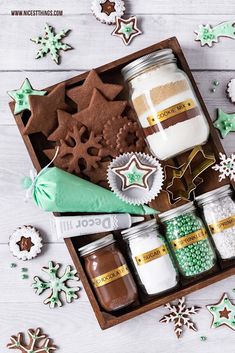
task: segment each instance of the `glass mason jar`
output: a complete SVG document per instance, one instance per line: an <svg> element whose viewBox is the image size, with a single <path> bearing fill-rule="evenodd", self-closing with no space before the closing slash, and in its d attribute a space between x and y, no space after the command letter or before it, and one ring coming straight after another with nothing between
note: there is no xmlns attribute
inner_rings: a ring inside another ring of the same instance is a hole
<svg viewBox="0 0 235 353"><path fill-rule="evenodd" d="M86 272L91 282L100 304L107 312L118 310L130 305L136 301L137 297L137 288L129 269L123 256L116 245L112 234L110 234L105 237L95 241L79 249L80 254L84 259Z"/></svg>
<svg viewBox="0 0 235 353"><path fill-rule="evenodd" d="M205 221L208 226L211 235L219 254L222 259L230 259L235 257L235 203L232 198L232 191L229 185L226 185L204 194L196 198L196 202L202 209Z"/></svg>
<svg viewBox="0 0 235 353"><path fill-rule="evenodd" d="M131 98L134 107L145 135L146 141L151 151L158 159L165 160L190 149L198 145L202 145L207 141L209 134L209 126L189 79L185 72L179 69L176 62L176 58L171 49L163 49L144 56L130 63L122 69L122 73L129 86Z"/></svg>
<svg viewBox="0 0 235 353"><path fill-rule="evenodd" d="M216 259L215 253L211 244L208 238L208 234L202 221L196 214L196 209L192 202L191 203L184 205L166 212L159 215L161 221L165 227L165 233L170 246L173 251L181 273L186 277L196 276L211 269L215 265Z"/></svg>
<svg viewBox="0 0 235 353"><path fill-rule="evenodd" d="M158 226L156 220L152 220L122 231L123 238L127 242L129 255L132 261L139 284L144 292L149 295L155 295L169 290L177 286L178 282L178 274L176 270L167 244L165 240L158 230Z"/></svg>

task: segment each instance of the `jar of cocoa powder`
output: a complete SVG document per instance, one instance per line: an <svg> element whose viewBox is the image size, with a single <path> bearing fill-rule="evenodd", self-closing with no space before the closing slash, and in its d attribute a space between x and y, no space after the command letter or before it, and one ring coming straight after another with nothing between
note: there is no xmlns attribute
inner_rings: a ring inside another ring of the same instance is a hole
<svg viewBox="0 0 235 353"><path fill-rule="evenodd" d="M125 260L122 254L116 245L112 234L95 241L79 249L80 255L84 258L85 264L85 269L89 279L90 279L100 305L108 312L115 311L128 306L135 302L138 295L136 285Z"/></svg>
<svg viewBox="0 0 235 353"><path fill-rule="evenodd" d="M209 134L209 126L187 74L177 66L177 60L171 49L162 49L144 56L130 63L122 69L122 73L129 86L130 94L133 105L137 114L145 135L147 144L154 155L161 160L165 160L190 149L197 145L202 145L207 141Z"/></svg>

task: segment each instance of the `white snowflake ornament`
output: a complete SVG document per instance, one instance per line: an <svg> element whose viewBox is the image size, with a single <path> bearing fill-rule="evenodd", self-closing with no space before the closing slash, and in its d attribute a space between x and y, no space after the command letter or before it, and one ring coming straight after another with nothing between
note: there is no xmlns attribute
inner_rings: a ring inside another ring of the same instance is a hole
<svg viewBox="0 0 235 353"><path fill-rule="evenodd" d="M220 159L220 163L213 166L212 169L219 172L219 183L227 177L231 178L229 179L235 181L235 154L231 154L231 156L230 157L226 157L226 155L220 152L219 155Z"/></svg>
<svg viewBox="0 0 235 353"><path fill-rule="evenodd" d="M59 278L58 271L61 265L55 264L50 260L48 267L43 267L42 270L48 274L50 278L48 281L43 281L38 276L34 277L34 281L32 286L35 290L36 294L40 295L47 289L52 290L48 298L44 300L44 304L49 304L50 308L54 308L56 306L62 306L61 295L63 291L66 298L67 303L71 303L73 299L77 299L78 297L77 292L79 292L81 288L79 287L72 287L68 286L67 281L72 280L78 281L80 279L75 275L77 274L76 270L72 270L71 266L68 265L65 270L63 275Z"/></svg>
<svg viewBox="0 0 235 353"><path fill-rule="evenodd" d="M202 307L194 306L187 308L186 305L185 301L185 297L181 297L183 298L179 299L178 303L179 304L175 305L169 303L164 306L171 312L168 314L163 316L159 321L159 322L164 323L174 322L174 331L178 339L181 335L183 331L183 327L185 326L190 329L197 331L197 329L190 317L190 315L196 314L201 308Z"/></svg>

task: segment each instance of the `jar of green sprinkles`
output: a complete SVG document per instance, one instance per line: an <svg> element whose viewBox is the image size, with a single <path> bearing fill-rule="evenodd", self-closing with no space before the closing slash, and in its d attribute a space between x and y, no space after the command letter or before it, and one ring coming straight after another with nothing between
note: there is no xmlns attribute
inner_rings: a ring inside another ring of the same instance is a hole
<svg viewBox="0 0 235 353"><path fill-rule="evenodd" d="M196 276L211 269L215 265L216 259L215 253L208 237L209 236L202 221L196 213L196 209L192 202L187 204L163 213L159 215L161 222L164 224L166 237L175 256L180 272L186 277Z"/></svg>

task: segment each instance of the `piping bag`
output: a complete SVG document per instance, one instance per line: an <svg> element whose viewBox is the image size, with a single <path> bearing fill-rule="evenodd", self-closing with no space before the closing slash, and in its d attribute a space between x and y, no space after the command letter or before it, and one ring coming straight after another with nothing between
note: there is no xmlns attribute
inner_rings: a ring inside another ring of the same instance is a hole
<svg viewBox="0 0 235 353"><path fill-rule="evenodd" d="M120 199L112 192L88 181L56 167L49 167L47 166L39 172L39 173L28 188L28 192L31 192L34 201L36 205L45 211L54 212L62 212L101 213L127 213L137 215L150 215L157 214L157 211L145 205L132 205L125 202Z"/></svg>

